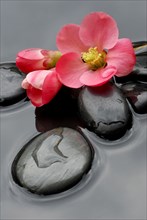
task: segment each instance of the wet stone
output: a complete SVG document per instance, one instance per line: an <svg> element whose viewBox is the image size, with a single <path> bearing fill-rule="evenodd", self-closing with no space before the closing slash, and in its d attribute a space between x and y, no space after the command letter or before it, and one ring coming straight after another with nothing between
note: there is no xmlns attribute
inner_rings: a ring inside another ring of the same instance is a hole
<svg viewBox="0 0 147 220"><path fill-rule="evenodd" d="M146 55L147 51L147 41L139 41L137 42L133 42L133 45L135 52L136 55L141 53L145 53Z"/></svg>
<svg viewBox="0 0 147 220"><path fill-rule="evenodd" d="M139 114L143 114L147 113L147 86L146 84L136 83L138 84L133 83L129 83L127 84L126 84L121 87L124 93L124 94L127 98L135 112Z"/></svg>
<svg viewBox="0 0 147 220"><path fill-rule="evenodd" d="M121 92L118 88L111 84L106 84L106 85L99 87L91 88L85 87L81 92L79 96L79 108L80 116L83 121L88 129L94 132L99 136L105 139L114 140L118 139L123 136L130 127L131 127L132 123L132 115L127 103L126 100Z"/></svg>
<svg viewBox="0 0 147 220"><path fill-rule="evenodd" d="M23 79L25 78L25 74L19 71L15 64L16 63L1 63L0 66L0 77L1 87L0 104L1 106L5 106L13 104L18 102L26 97L26 93L24 89L21 88L21 84Z"/></svg>
<svg viewBox="0 0 147 220"><path fill-rule="evenodd" d="M72 187L80 181L84 175L88 172L91 167L92 162L93 158L93 152L92 148L89 144L81 134L75 130L68 128L62 128L60 127L47 132L41 134L32 139L29 143L27 143L17 155L13 162L12 167L12 175L15 182L29 191L36 194L43 195L48 195L62 192Z"/></svg>

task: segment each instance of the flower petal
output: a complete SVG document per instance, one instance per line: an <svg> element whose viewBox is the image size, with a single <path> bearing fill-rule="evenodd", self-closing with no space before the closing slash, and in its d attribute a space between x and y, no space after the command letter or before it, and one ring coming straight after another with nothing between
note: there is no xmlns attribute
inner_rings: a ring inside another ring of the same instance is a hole
<svg viewBox="0 0 147 220"><path fill-rule="evenodd" d="M54 70L50 70L50 72L46 77L43 84L42 91L42 100L43 104L45 104L52 100L57 93L60 89L62 85L57 76L57 74L55 70L54 68Z"/></svg>
<svg viewBox="0 0 147 220"><path fill-rule="evenodd" d="M59 80L66 86L73 88L79 88L84 84L79 81L81 80L79 80L84 71L87 71L87 65L84 63L83 62L79 54L75 53L68 53L64 55L59 59L59 60L56 67L57 72Z"/></svg>
<svg viewBox="0 0 147 220"><path fill-rule="evenodd" d="M28 89L30 84L28 82L26 78L22 81L21 86L23 87L21 88Z"/></svg>
<svg viewBox="0 0 147 220"><path fill-rule="evenodd" d="M92 13L91 13L84 18L82 23L80 27L80 30L79 35L81 39L84 44L90 47L94 47L97 46L98 50L101 51L104 49L109 49L113 47L117 42L118 38L118 30L117 25L115 21L112 17L107 14L103 12L94 12Z"/></svg>
<svg viewBox="0 0 147 220"><path fill-rule="evenodd" d="M39 70L43 70L47 68L42 64L44 64L44 60L43 59L39 61L33 60L35 61L31 60L27 60L22 58L17 57L16 60L16 65L18 68L19 69L24 73L26 73L26 74L32 71Z"/></svg>
<svg viewBox="0 0 147 220"><path fill-rule="evenodd" d="M112 77L116 72L117 71L115 67L111 66L107 66L106 68L102 68L95 71L90 70L84 73L83 74L80 78L81 83L85 84L83 85L92 86L100 86L102 85L112 78Z"/></svg>
<svg viewBox="0 0 147 220"><path fill-rule="evenodd" d="M119 39L117 43L113 48L108 51L107 57L107 61L108 65L110 65L115 66L117 70L116 75L121 77L122 76L128 75L133 69L134 65L135 65L136 59L133 47L131 41L129 39L123 38L124 39Z"/></svg>
<svg viewBox="0 0 147 220"><path fill-rule="evenodd" d="M38 70L42 70L46 69L46 66L44 66L45 56L48 52L47 50L44 50L40 48L31 48L21 51L17 54L16 61L16 66L23 72L27 74L28 73L32 71Z"/></svg>
<svg viewBox="0 0 147 220"><path fill-rule="evenodd" d="M29 73L26 78L28 78L30 81L30 83L25 79L22 84L25 87L26 84L27 94L28 96L34 106L39 107L47 103L52 100L52 99L57 93L61 87L62 85L58 78L57 79L57 74L54 68L51 70L45 71L46 72L44 75L44 71L36 71ZM35 89L34 85L38 85L40 83L40 87L42 84L42 87L36 88ZM39 78L42 81L40 82L39 82Z"/></svg>
<svg viewBox="0 0 147 220"><path fill-rule="evenodd" d="M31 84L27 90L27 95L31 101L34 106L39 107L43 105L42 98L42 91L33 87L32 88Z"/></svg>
<svg viewBox="0 0 147 220"><path fill-rule="evenodd" d="M38 89L42 90L42 88L44 81L46 77L50 72L50 70L38 70L36 71L30 72L26 77L27 82L33 86L34 87Z"/></svg>
<svg viewBox="0 0 147 220"><path fill-rule="evenodd" d="M75 24L68 24L70 25L65 25L59 32L57 36L56 42L59 50L64 54L64 53L75 52L79 52L86 51L88 49L82 42L79 37L79 32L80 26Z"/></svg>
<svg viewBox="0 0 147 220"><path fill-rule="evenodd" d="M44 51L46 50L39 48L29 48L24 50L23 50L18 53L17 55L18 57L30 60L39 60L44 58L44 55L42 54L42 50L44 54Z"/></svg>

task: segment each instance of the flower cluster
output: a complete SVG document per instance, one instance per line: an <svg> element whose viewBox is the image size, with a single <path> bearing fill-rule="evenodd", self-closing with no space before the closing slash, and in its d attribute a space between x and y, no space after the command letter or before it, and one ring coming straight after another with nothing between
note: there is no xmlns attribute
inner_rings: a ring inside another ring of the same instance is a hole
<svg viewBox="0 0 147 220"><path fill-rule="evenodd" d="M83 86L100 86L107 82L115 75L119 77L127 75L132 71L136 61L133 47L131 42L128 38L119 39L118 37L119 33L117 25L114 19L109 15L103 12L93 12L84 17L81 25L71 24L63 26L57 35L56 42L59 51L51 51L38 48L32 48L24 50L18 53L16 60L16 64L19 69L27 75L22 83L22 87L27 90L27 94L33 104L38 107L48 103L57 93L60 89L62 85L73 88L79 88Z"/></svg>

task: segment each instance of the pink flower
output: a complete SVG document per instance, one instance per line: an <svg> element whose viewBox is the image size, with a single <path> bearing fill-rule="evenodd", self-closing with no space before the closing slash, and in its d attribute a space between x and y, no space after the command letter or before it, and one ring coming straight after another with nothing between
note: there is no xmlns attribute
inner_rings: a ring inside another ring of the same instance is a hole
<svg viewBox="0 0 147 220"><path fill-rule="evenodd" d="M66 86L74 88L78 88L84 85L91 86L99 86L107 82L111 77L115 75L120 76L124 76L130 73L134 67L135 61L135 56L131 41L125 38L121 39L118 39L118 30L117 25L115 21L112 17L105 13L101 12L95 12L91 13L85 17L80 25L73 24L69 24L63 27L59 32L57 36L57 45L59 49L63 55L59 60L56 66L57 73L60 80Z"/></svg>
<svg viewBox="0 0 147 220"><path fill-rule="evenodd" d="M49 70L41 70L30 72L23 81L22 83L22 87L27 90L27 95L30 99L33 105L34 105L37 107L39 107L51 101L60 89L62 85L60 81L59 81L54 67L53 69Z"/></svg>
<svg viewBox="0 0 147 220"><path fill-rule="evenodd" d="M60 57L61 55L62 54L58 51L52 51L46 50L39 48L30 48L21 51L17 54L16 61L16 65L22 72L27 73L32 72L30 71L41 70L46 70L55 67L56 63Z"/></svg>

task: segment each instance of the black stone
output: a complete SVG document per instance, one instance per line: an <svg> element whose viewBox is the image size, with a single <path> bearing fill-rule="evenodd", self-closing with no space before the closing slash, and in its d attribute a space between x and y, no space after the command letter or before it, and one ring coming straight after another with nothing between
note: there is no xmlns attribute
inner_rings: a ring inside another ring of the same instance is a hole
<svg viewBox="0 0 147 220"><path fill-rule="evenodd" d="M147 41L143 40L140 41L132 42L134 48L144 45L146 45L147 43Z"/></svg>
<svg viewBox="0 0 147 220"><path fill-rule="evenodd" d="M127 103L123 95L120 91L116 86L110 84L106 84L106 85L99 87L91 88L85 87L81 92L79 96L79 108L80 116L83 121L84 122L86 127L90 130L94 132L99 136L106 139L113 140L119 139L121 137L125 134L127 130L131 127L132 123L132 115L130 111Z"/></svg>
<svg viewBox="0 0 147 220"><path fill-rule="evenodd" d="M133 42L133 46L135 51L135 54L141 53L145 53L146 55L147 51L147 41L140 41L136 42Z"/></svg>
<svg viewBox="0 0 147 220"><path fill-rule="evenodd" d="M48 195L62 192L72 187L80 181L84 175L88 172L91 167L92 162L93 158L93 149L81 134L75 130L67 128L58 128L41 134L32 139L29 143L27 143L17 155L12 165L12 175L15 182L29 191L36 194L43 195Z"/></svg>
<svg viewBox="0 0 147 220"><path fill-rule="evenodd" d="M9 63L1 63L0 66L0 77L1 87L0 104L1 106L5 106L13 104L18 102L26 97L26 92L21 86L22 81L25 77L26 75L19 71L15 64L16 63L11 63L7 62Z"/></svg>
<svg viewBox="0 0 147 220"><path fill-rule="evenodd" d="M141 55L143 54L136 56L136 63L133 73L132 71L133 75L132 73L132 78L136 80L133 80L137 82L142 82L147 83L147 54L145 55Z"/></svg>
<svg viewBox="0 0 147 220"><path fill-rule="evenodd" d="M121 87L124 93L124 94L127 98L135 112L139 114L143 114L147 113L147 86L146 84L136 83L138 84L133 83L129 83L127 84L126 84Z"/></svg>

